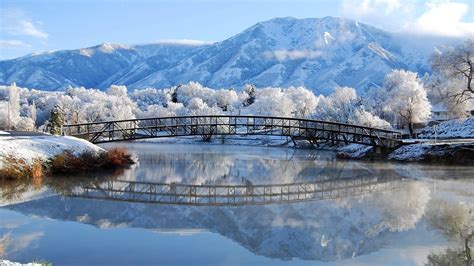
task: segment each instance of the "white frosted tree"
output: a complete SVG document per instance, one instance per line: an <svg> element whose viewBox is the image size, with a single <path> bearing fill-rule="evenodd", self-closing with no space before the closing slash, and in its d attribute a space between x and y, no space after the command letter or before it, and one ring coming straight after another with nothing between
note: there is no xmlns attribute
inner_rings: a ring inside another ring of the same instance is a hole
<svg viewBox="0 0 474 266"><path fill-rule="evenodd" d="M313 112L318 104L319 98L314 95L314 93L304 87L289 87L286 92L293 103L294 109L294 115L297 117L305 117Z"/></svg>
<svg viewBox="0 0 474 266"><path fill-rule="evenodd" d="M8 96L9 94L8 109L7 111L8 115L8 125L9 129L14 128L15 128L16 124L20 119L20 94L15 82L10 86L8 88Z"/></svg>
<svg viewBox="0 0 474 266"><path fill-rule="evenodd" d="M292 116L293 111L294 107L293 103L286 93L280 88L262 88L257 90L256 89L255 101L247 108L251 113L255 115L262 115L277 116L288 117Z"/></svg>
<svg viewBox="0 0 474 266"><path fill-rule="evenodd" d="M416 123L426 123L431 114L431 105L427 97L427 92L417 75L417 73L403 70L394 70L385 76L384 87L389 96L386 105L386 111L392 115L394 119L403 125L407 125L411 136L413 133L413 125Z"/></svg>
<svg viewBox="0 0 474 266"><path fill-rule="evenodd" d="M221 90L216 90L213 94L213 99L210 101L213 102L224 111L232 111L240 105L239 98L237 94L234 90L230 89L219 89Z"/></svg>
<svg viewBox="0 0 474 266"><path fill-rule="evenodd" d="M121 97L127 96L127 87L125 86L111 85L107 90L107 94L116 96Z"/></svg>
<svg viewBox="0 0 474 266"><path fill-rule="evenodd" d="M462 86L453 88L449 92L449 96L453 98L458 102L462 102L467 100L474 99L474 87L473 83L474 73L474 39L468 39L462 45L440 52L439 50L432 55L432 68L434 72L448 80L461 80Z"/></svg>
<svg viewBox="0 0 474 266"><path fill-rule="evenodd" d="M354 88L346 87L337 87L332 94L327 97L321 97L321 98L314 114L315 118L324 120L328 121L332 121L346 123L350 122L354 115L354 111L356 110L357 106L358 100L356 92Z"/></svg>
<svg viewBox="0 0 474 266"><path fill-rule="evenodd" d="M33 101L30 107L30 118L32 119L33 123L34 126L36 124L37 116L37 111L35 101Z"/></svg>
<svg viewBox="0 0 474 266"><path fill-rule="evenodd" d="M0 129L8 129L8 119L9 119L8 115L8 111L9 105L8 101L0 101Z"/></svg>

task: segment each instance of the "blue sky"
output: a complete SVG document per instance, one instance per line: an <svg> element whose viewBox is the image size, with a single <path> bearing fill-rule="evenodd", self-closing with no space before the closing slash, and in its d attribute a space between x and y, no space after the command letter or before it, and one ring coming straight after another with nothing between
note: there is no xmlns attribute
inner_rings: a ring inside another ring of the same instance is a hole
<svg viewBox="0 0 474 266"><path fill-rule="evenodd" d="M474 36L474 19L473 0L432 0L428 1L406 0L242 0L159 0L155 1L149 0L61 0L0 0L0 59L10 59L34 52L77 48L93 46L105 42L128 44L153 43L162 40L184 40L220 41L240 32L258 22L277 17L291 16L299 18L332 16L353 18L386 30L421 34L462 37Z"/></svg>

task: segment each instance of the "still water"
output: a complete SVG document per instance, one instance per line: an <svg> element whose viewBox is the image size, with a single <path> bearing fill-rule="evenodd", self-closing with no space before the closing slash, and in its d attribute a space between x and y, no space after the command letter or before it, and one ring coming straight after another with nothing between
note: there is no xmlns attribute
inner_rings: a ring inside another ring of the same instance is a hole
<svg viewBox="0 0 474 266"><path fill-rule="evenodd" d="M317 150L301 150L282 148L210 145L139 143L121 143L103 147L124 146L138 158L139 163L123 171L65 178L47 178L27 183L9 183L0 185L0 257L19 262L43 261L61 265L327 265L423 265L431 261L442 259L462 264L473 241L469 237L474 228L474 166L445 166L337 160L333 152Z"/></svg>

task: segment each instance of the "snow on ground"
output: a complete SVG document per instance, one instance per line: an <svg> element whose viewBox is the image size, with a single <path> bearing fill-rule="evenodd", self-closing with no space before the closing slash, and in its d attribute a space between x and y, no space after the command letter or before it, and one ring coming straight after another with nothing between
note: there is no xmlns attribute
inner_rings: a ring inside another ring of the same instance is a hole
<svg viewBox="0 0 474 266"><path fill-rule="evenodd" d="M33 262L25 264L20 263L7 260L0 260L0 266L39 266L43 265L41 263L37 263Z"/></svg>
<svg viewBox="0 0 474 266"><path fill-rule="evenodd" d="M0 130L0 135L10 135L10 133L3 131Z"/></svg>
<svg viewBox="0 0 474 266"><path fill-rule="evenodd" d="M406 145L399 148L394 151L389 155L389 159L392 159L406 161L417 161L422 159L426 156L427 152L431 149L432 145L428 144L413 144L411 145Z"/></svg>
<svg viewBox="0 0 474 266"><path fill-rule="evenodd" d="M33 136L11 137L4 137L0 138L0 166L2 165L6 157L11 156L14 158L24 160L26 163L31 164L38 159L44 162L45 161L67 150L71 151L76 155L86 152L90 152L97 153L105 150L85 140L67 136L47 136Z"/></svg>
<svg viewBox="0 0 474 266"><path fill-rule="evenodd" d="M474 116L466 119L456 119L447 121L439 124L437 128L437 138L474 138ZM418 137L421 138L435 138L435 132L433 127L427 127L422 130Z"/></svg>
<svg viewBox="0 0 474 266"><path fill-rule="evenodd" d="M373 151L373 147L365 145L359 144L349 144L338 149L338 154L341 156L349 158L362 158L366 156L369 153Z"/></svg>
<svg viewBox="0 0 474 266"><path fill-rule="evenodd" d="M401 161L418 161L426 159L435 158L445 158L444 161L448 162L453 160L457 152L461 152L461 156L471 156L474 152L474 144L470 143L453 143L449 144L441 143L436 144L434 143L416 143L418 144L405 145L397 149L389 154L388 158ZM467 158L457 158L463 161L467 160L470 161L474 157L469 157Z"/></svg>

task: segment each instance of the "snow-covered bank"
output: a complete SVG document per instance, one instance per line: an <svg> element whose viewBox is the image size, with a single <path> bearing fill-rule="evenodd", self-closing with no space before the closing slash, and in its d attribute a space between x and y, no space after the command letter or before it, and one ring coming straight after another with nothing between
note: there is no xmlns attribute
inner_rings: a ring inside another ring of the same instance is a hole
<svg viewBox="0 0 474 266"><path fill-rule="evenodd" d="M115 148L107 151L85 140L72 137L62 136L40 135L42 136L22 136L0 137L0 179L13 179L30 178L35 179L42 178L46 173L51 174L66 174L82 172L93 170L105 170L128 166L136 162L125 149L119 148Z"/></svg>
<svg viewBox="0 0 474 266"><path fill-rule="evenodd" d="M3 266L37 266L46 265L43 263L39 263L33 262L24 264L17 262L10 261L8 260L0 260L0 265Z"/></svg>
<svg viewBox="0 0 474 266"><path fill-rule="evenodd" d="M96 154L106 151L105 150L85 140L67 136L58 136L46 135L44 136L5 137L0 138L0 167L3 167L7 158L24 161L26 164L31 165L37 160L43 163L66 151L70 151L77 156L86 152Z"/></svg>
<svg viewBox="0 0 474 266"><path fill-rule="evenodd" d="M437 129L435 133L435 127L428 127L424 128L418 136L420 138L434 138L436 137L440 139L465 138L474 138L474 117L463 119L455 119L444 122L437 125Z"/></svg>
<svg viewBox="0 0 474 266"><path fill-rule="evenodd" d="M373 147L359 144L351 144L338 149L337 157L344 159L365 159L370 158L387 159L391 160L413 162L418 161L444 163L453 163L457 164L470 163L474 163L474 142L457 143L430 143L426 142L402 146L395 150L388 153L382 153L378 154L374 153Z"/></svg>
<svg viewBox="0 0 474 266"><path fill-rule="evenodd" d="M367 156L371 153L373 152L373 147L365 145L359 144L349 144L338 149L338 153L337 154L338 158L351 158L356 159L363 158Z"/></svg>
<svg viewBox="0 0 474 266"><path fill-rule="evenodd" d="M474 143L460 143L444 144L422 143L418 144L415 144L403 146L397 149L388 155L389 160L390 159L401 161L421 161L434 162L457 163L474 163Z"/></svg>

